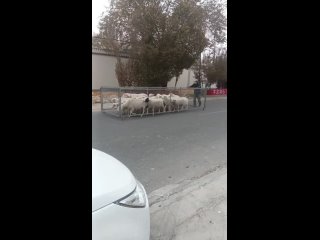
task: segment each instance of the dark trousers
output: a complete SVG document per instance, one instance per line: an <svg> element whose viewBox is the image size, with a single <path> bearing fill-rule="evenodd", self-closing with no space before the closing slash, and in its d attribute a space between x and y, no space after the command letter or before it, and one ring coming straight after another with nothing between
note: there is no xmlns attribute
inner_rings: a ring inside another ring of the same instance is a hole
<svg viewBox="0 0 320 240"><path fill-rule="evenodd" d="M198 101L199 106L201 106L201 94L194 94L193 102L193 106L196 106L196 98Z"/></svg>

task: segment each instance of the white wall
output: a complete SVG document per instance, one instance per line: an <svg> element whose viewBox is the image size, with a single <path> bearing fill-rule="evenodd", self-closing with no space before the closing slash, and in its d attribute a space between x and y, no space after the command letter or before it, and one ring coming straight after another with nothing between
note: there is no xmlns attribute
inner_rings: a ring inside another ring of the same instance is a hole
<svg viewBox="0 0 320 240"><path fill-rule="evenodd" d="M115 70L115 66L117 61L116 57L103 54L92 53L92 89L101 89L99 88L103 86L112 87L119 87L118 81L116 77ZM124 61L127 59L123 59Z"/></svg>
<svg viewBox="0 0 320 240"><path fill-rule="evenodd" d="M99 88L103 86L110 87L119 87L115 72L115 66L117 61L117 57L107 55L103 51L99 51L93 50L92 55L92 89L95 90L101 89ZM195 80L193 71L185 69L179 77L178 84L177 82L177 87L187 87L193 84ZM175 83L175 78L172 78L167 85L169 87L174 87ZM127 58L122 58L122 61L127 61Z"/></svg>
<svg viewBox="0 0 320 240"><path fill-rule="evenodd" d="M189 70L185 69L184 69L182 73L179 77L176 88L177 87L188 87L193 84L196 79L194 78L194 74L192 70L190 68ZM174 87L175 85L175 78L173 78L168 82L167 87Z"/></svg>

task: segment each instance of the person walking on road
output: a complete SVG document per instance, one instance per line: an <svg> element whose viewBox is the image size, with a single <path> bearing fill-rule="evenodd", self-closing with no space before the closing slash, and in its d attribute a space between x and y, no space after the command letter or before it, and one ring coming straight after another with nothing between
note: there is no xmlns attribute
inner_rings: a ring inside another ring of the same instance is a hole
<svg viewBox="0 0 320 240"><path fill-rule="evenodd" d="M192 85L189 87L195 88L194 91L193 103L193 107L196 107L196 98L198 101L198 105L200 108L201 104L201 85L200 81L197 81Z"/></svg>

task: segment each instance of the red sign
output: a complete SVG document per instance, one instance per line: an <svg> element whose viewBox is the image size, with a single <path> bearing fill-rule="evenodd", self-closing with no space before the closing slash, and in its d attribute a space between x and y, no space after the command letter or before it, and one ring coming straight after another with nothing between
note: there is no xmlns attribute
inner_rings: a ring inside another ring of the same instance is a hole
<svg viewBox="0 0 320 240"><path fill-rule="evenodd" d="M210 89L207 91L207 95L227 95L227 89Z"/></svg>

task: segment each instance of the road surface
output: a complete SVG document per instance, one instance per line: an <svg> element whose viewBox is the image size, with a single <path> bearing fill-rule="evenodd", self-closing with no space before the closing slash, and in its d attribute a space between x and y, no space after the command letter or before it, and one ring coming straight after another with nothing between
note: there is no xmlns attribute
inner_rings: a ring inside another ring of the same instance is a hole
<svg viewBox="0 0 320 240"><path fill-rule="evenodd" d="M159 115L154 117L150 116L141 118L137 117L123 120L117 119L100 112L92 112L92 146L113 156L125 164L145 187L148 193L161 187L187 179L199 177L217 166L226 166L227 160L227 98L218 98L207 101L207 106L205 110L193 111Z"/></svg>

